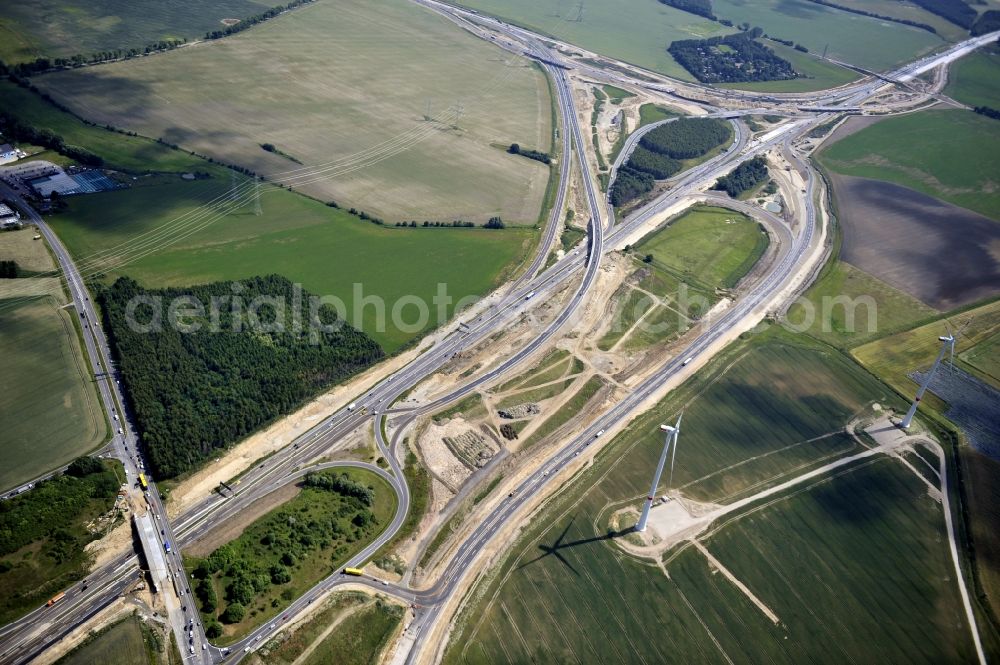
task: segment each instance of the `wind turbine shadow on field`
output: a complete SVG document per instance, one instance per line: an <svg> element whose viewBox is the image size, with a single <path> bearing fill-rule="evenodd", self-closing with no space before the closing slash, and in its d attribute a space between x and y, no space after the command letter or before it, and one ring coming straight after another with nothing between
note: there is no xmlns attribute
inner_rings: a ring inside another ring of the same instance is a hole
<svg viewBox="0 0 1000 665"><path fill-rule="evenodd" d="M562 542L575 520L575 515L568 523L563 531L552 545L539 544L538 548L544 553L539 556L518 566L518 569L526 567L548 556L553 555L579 577L579 573L572 565L559 551L563 549L579 546L620 537L634 531L634 526L621 530L610 530L604 535L591 537L568 542Z"/></svg>

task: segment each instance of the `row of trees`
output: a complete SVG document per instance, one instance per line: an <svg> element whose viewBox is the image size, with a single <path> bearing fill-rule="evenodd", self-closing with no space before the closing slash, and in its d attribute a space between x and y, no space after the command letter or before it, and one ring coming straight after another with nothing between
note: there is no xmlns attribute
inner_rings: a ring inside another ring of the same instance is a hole
<svg viewBox="0 0 1000 665"><path fill-rule="evenodd" d="M277 6L242 20L221 30L210 31L205 34L205 40L212 40L235 34L277 16L285 11L290 10L313 1L314 0L295 0L283 6Z"/></svg>
<svg viewBox="0 0 1000 665"><path fill-rule="evenodd" d="M673 58L699 80L704 83L749 82L793 79L799 76L789 62L775 55L773 51L754 40L763 33L758 27L748 32L699 40L681 40L673 42L668 49Z"/></svg>
<svg viewBox="0 0 1000 665"><path fill-rule="evenodd" d="M3 66L4 70L11 72L18 76L29 76L55 69L66 69L145 56L153 53L172 50L187 43L187 38L172 40L160 40L141 47L108 49L87 54L76 54L71 56L50 58L46 57L41 57L29 62Z"/></svg>
<svg viewBox="0 0 1000 665"><path fill-rule="evenodd" d="M67 144L62 137L48 129L38 129L22 121L7 111L0 110L0 127L6 139L37 145L54 150L81 163L89 166L98 167L103 165L104 161L101 157L82 148Z"/></svg>
<svg viewBox="0 0 1000 665"><path fill-rule="evenodd" d="M985 106L978 106L974 108L975 112L990 118L1000 120L1000 110L991 107Z"/></svg>
<svg viewBox="0 0 1000 665"><path fill-rule="evenodd" d="M308 473L304 482L305 486L334 492L359 499L366 506L373 505L375 496L374 489L359 482L352 480L345 472L338 475L316 473Z"/></svg>
<svg viewBox="0 0 1000 665"><path fill-rule="evenodd" d="M712 10L711 0L658 0L663 4L707 18L711 20L717 20Z"/></svg>
<svg viewBox="0 0 1000 665"><path fill-rule="evenodd" d="M730 196L735 197L744 192L751 190L769 177L765 157L759 156L741 163L727 175L719 178L713 188L726 191Z"/></svg>
<svg viewBox="0 0 1000 665"><path fill-rule="evenodd" d="M396 227L423 228L473 228L477 225L471 221L457 220L451 222L431 221L426 220L419 224L415 219L408 221L402 221L394 223ZM502 229L507 226L499 216L494 216L480 226L486 229Z"/></svg>
<svg viewBox="0 0 1000 665"><path fill-rule="evenodd" d="M377 343L339 318L333 306L323 305L310 322L309 293L296 291L288 280L276 274L237 282L222 282L182 289L147 290L127 277L102 290L99 297L111 343L153 474L161 479L176 476L301 403L304 399L383 358L384 353ZM188 332L170 323L169 305L184 296L201 304L205 311L179 321L185 326L201 326ZM265 305L251 312L251 303L274 299L285 306Z"/></svg>
<svg viewBox="0 0 1000 665"><path fill-rule="evenodd" d="M937 34L936 28L928 24L908 19L884 15L869 11L864 10L835 3L828 0L807 0L814 3L847 12L881 20L893 22L918 28L932 33Z"/></svg>
<svg viewBox="0 0 1000 665"><path fill-rule="evenodd" d="M541 162L545 164L550 164L551 160L550 155L544 152L523 148L516 143L512 143L508 149L508 153L519 155Z"/></svg>
<svg viewBox="0 0 1000 665"><path fill-rule="evenodd" d="M19 277L19 270L16 261L12 260L0 260L0 279L11 279Z"/></svg>
<svg viewBox="0 0 1000 665"><path fill-rule="evenodd" d="M977 11L963 0L913 0L916 5L961 27L968 29L972 27L978 15Z"/></svg>
<svg viewBox="0 0 1000 665"><path fill-rule="evenodd" d="M989 10L980 15L970 31L973 36L977 36L989 33L1000 29L1000 10Z"/></svg>

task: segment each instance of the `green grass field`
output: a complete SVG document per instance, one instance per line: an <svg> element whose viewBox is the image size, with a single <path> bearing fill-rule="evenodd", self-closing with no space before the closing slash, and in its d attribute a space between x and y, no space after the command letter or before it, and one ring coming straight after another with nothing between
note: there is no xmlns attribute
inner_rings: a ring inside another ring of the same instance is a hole
<svg viewBox="0 0 1000 665"><path fill-rule="evenodd" d="M222 19L248 17L280 3L263 0L221 0L209 4L193 0L165 3L148 0L126 3L109 0L39 0L31 3L3 3L0 7L0 59L12 63L32 60L39 56L56 57L90 53L117 48L141 47L160 40L203 37L205 32L223 28Z"/></svg>
<svg viewBox="0 0 1000 665"><path fill-rule="evenodd" d="M532 387L555 380L564 376L570 370L571 364L570 353L563 349L553 349L542 358L536 365L526 372L511 379L495 388L495 392L501 393L511 390Z"/></svg>
<svg viewBox="0 0 1000 665"><path fill-rule="evenodd" d="M890 17L915 21L932 26L943 39L950 41L959 41L968 37L968 32L960 27L918 6L910 0L837 0L836 4L847 7L875 13Z"/></svg>
<svg viewBox="0 0 1000 665"><path fill-rule="evenodd" d="M1000 109L1000 50L994 49L978 50L964 57L952 65L949 71L949 80L944 92L959 102L972 106L987 106Z"/></svg>
<svg viewBox="0 0 1000 665"><path fill-rule="evenodd" d="M960 359L975 368L981 374L989 377L994 385L1000 386L1000 329L992 335L959 355Z"/></svg>
<svg viewBox="0 0 1000 665"><path fill-rule="evenodd" d="M592 376L576 390L574 394L568 399L558 411L549 415L537 429L526 439L522 442L520 450L540 441L564 425L579 414L586 405L606 383L600 376Z"/></svg>
<svg viewBox="0 0 1000 665"><path fill-rule="evenodd" d="M155 665L156 660L152 659L145 643L142 629L139 619L133 616L114 624L58 660L58 665L92 665L98 663L113 663L117 665Z"/></svg>
<svg viewBox="0 0 1000 665"><path fill-rule="evenodd" d="M956 662L971 657L971 646L954 582L941 513L920 479L895 461L884 460L815 482L723 522L705 541L707 548L780 617L775 626L725 577L714 572L700 552L684 544L667 552L662 568L621 552L607 533L611 512L627 505L638 507L663 440L655 427L684 409L684 428L679 444L675 485L688 497L715 500L733 498L846 451L851 445L838 432L865 403L886 398L889 391L849 360L823 346L793 344L780 332L767 332L763 337L736 345L648 413L641 416L560 493L510 549L510 553L474 594L445 652L444 663L547 662L842 662L901 661ZM561 536L560 558L547 555L540 545L552 546ZM634 626L646 626L657 639L638 639ZM806 440L834 433L807 446ZM894 561L890 570L876 562Z"/></svg>
<svg viewBox="0 0 1000 665"><path fill-rule="evenodd" d="M838 173L892 182L1000 220L1000 191L997 187L996 173L1000 173L1000 132L996 131L997 121L964 110L933 110L885 119L843 138L823 149L819 157L824 166Z"/></svg>
<svg viewBox="0 0 1000 665"><path fill-rule="evenodd" d="M366 594L354 591L335 593L323 601L320 607L306 620L296 625L292 631L288 631L279 639L264 643L268 653L266 662L270 665L291 665L327 631L334 622L352 612L356 611L371 600ZM260 657L256 656L247 662L261 662Z"/></svg>
<svg viewBox="0 0 1000 665"><path fill-rule="evenodd" d="M713 573L702 556L688 549L667 567L671 577L719 642L721 650L735 657L746 653L755 662L864 662L872 659L896 662L968 662L975 655L956 586L940 504L928 496L926 486L910 471L888 457L817 482L717 530L705 542L706 548L777 615L782 623L776 627L754 608L719 596L720 587L733 587ZM893 561L891 572L877 562Z"/></svg>
<svg viewBox="0 0 1000 665"><path fill-rule="evenodd" d="M34 92L17 86L3 79L0 83L0 108L19 117L23 122L39 129L47 129L63 137L66 143L84 148L103 157L107 166L131 172L144 173L151 171L222 171L203 160L145 138L129 136L100 127L86 124L76 117L59 109ZM37 158L49 158L46 154Z"/></svg>
<svg viewBox="0 0 1000 665"><path fill-rule="evenodd" d="M335 662L339 665L375 665L380 662L380 656L400 625L404 614L404 608L379 600L375 603L346 618L331 635L318 644L313 652L303 661L303 665L324 665Z"/></svg>
<svg viewBox="0 0 1000 665"><path fill-rule="evenodd" d="M716 207L696 206L683 214L663 229L643 239L634 249L637 256L652 255L653 265L661 267L691 283L709 290L719 287L730 288L736 285L752 268L763 254L769 243L767 236L753 220L740 213Z"/></svg>
<svg viewBox="0 0 1000 665"><path fill-rule="evenodd" d="M669 7L654 0L608 0L584 5L582 19L578 21L580 4L575 0L461 0L458 4L500 17L507 21L585 48L591 51L685 80L692 80L691 75L672 59L666 49L672 41L707 37L732 31L718 24L689 13Z"/></svg>
<svg viewBox="0 0 1000 665"><path fill-rule="evenodd" d="M719 87L764 92L804 92L820 90L836 87L856 80L859 76L854 71L823 60L813 54L806 54L779 43L769 41L765 44L774 51L776 55L790 62L796 71L804 77L790 80L723 84Z"/></svg>
<svg viewBox="0 0 1000 665"><path fill-rule="evenodd" d="M200 601L199 608L206 617L206 627L233 602L227 595L228 585L236 579L231 573L236 564L258 566L267 581L264 589L254 592L252 602L245 604L247 612L244 619L226 626L221 642L231 643L281 612L282 608L336 570L388 526L396 509L396 496L386 481L368 470L349 468L334 468L321 473L329 476L346 473L350 480L374 489L374 502L367 508L359 508L360 503L338 492L306 487L294 498L276 508L247 526L240 536L217 549L207 559L185 558L185 565L192 569L196 578L205 577L197 571L206 562L211 562L217 553L227 561L224 568L208 575L201 584L213 584L218 601L214 611L206 612ZM275 584L270 570L278 564L290 574L290 581ZM350 518L360 511L370 511L372 521L356 529L358 523ZM317 520L328 519L335 515L332 541L329 528L315 526ZM308 543L304 537L290 542L278 542L288 536L283 530L289 530L296 536L312 536ZM285 527L286 519L289 526L301 521L301 527Z"/></svg>
<svg viewBox="0 0 1000 665"><path fill-rule="evenodd" d="M886 337L852 349L851 354L867 368L905 395L914 393L917 385L906 375L913 371L925 369L931 365L940 349L939 336L947 334L948 329L944 320L938 320L910 330ZM953 330L963 329L956 342L956 364L963 369L1000 388L1000 382L992 374L995 363L991 361L981 371L978 365L983 364L977 351L982 343L988 351L1000 329L1000 300L948 318ZM929 393L924 403L938 408L942 402Z"/></svg>
<svg viewBox="0 0 1000 665"><path fill-rule="evenodd" d="M674 111L652 103L647 103L640 106L639 111L640 114L639 127L666 119L679 116L680 114Z"/></svg>
<svg viewBox="0 0 1000 665"><path fill-rule="evenodd" d="M654 301L644 292L633 289L628 290L617 298L612 315L612 325L602 338L597 341L596 346L603 351L608 351L623 337L627 334L636 322L651 308L655 306Z"/></svg>
<svg viewBox="0 0 1000 665"><path fill-rule="evenodd" d="M0 467L0 488L7 489L38 476L100 446L107 436L107 425L74 325L75 309L61 309L62 302L51 295L28 300L0 301L0 373L7 388L0 397L0 431L4 432L3 463Z"/></svg>
<svg viewBox="0 0 1000 665"><path fill-rule="evenodd" d="M747 21L751 26L760 26L768 34L802 44L813 53L822 53L826 48L828 56L870 69L881 70L912 60L945 44L941 38L923 30L840 11L803 0L759 0L751 3L740 0L714 0L713 8L716 15L739 24Z"/></svg>
<svg viewBox="0 0 1000 665"><path fill-rule="evenodd" d="M900 330L922 319L937 316L937 312L923 303L856 268L842 261L834 260L798 302L789 309L788 320L794 327L835 346L852 347L870 339ZM869 319L869 302L874 303L874 319ZM849 309L844 302L858 303L858 307Z"/></svg>
<svg viewBox="0 0 1000 665"><path fill-rule="evenodd" d="M184 223L194 218L182 217L227 190L229 181L211 180L188 182L175 179L166 184L72 198L69 211L53 217L51 223L78 263L110 280L125 273L148 287L182 286L278 272L316 295L333 295L345 301L349 321L376 339L390 353L422 332L409 329L421 321L414 306L399 307L398 325L393 324L392 310L404 296L417 296L431 308L424 330L437 325L437 306L430 303L441 283L455 300L446 310L449 317L462 297L484 294L500 282L529 247L536 232L525 229L437 229L381 227L287 191L268 187L261 195L262 216L256 217L250 204L188 236ZM359 318L353 315L365 296L384 299L382 325L377 304L365 305ZM170 246L141 245L148 233L178 241ZM143 248L127 254L120 249L124 243ZM122 260L136 257L135 261L120 266Z"/></svg>
<svg viewBox="0 0 1000 665"><path fill-rule="evenodd" d="M552 136L549 88L544 74L527 59L512 56L456 27L452 22L406 0L372 3L361 0L320 0L231 37L146 58L37 77L36 83L91 121L134 130L231 163L240 164L324 200L335 200L390 220L478 221L499 215L508 223L536 224L549 177L547 165L497 151L492 145L518 143L549 151ZM303 168L281 155L260 149L265 142L304 163Z"/></svg>

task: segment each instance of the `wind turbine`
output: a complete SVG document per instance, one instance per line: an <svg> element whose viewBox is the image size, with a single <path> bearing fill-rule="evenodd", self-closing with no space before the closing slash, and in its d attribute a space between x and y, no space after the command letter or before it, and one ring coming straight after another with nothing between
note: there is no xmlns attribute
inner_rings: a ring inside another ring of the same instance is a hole
<svg viewBox="0 0 1000 665"><path fill-rule="evenodd" d="M673 457L671 461L671 468L670 481L672 482L673 471L676 448L682 416L682 413L674 425L661 425L659 429L666 434L665 443L655 472L650 491L646 499L641 516L634 530L642 533L646 528L649 514L669 451L673 445Z"/></svg>
<svg viewBox="0 0 1000 665"><path fill-rule="evenodd" d="M908 429L910 426L919 404L944 356L946 350L950 350L950 361L953 366L954 350L956 335L951 333L949 325L949 333L945 336L940 336L939 339L942 343L941 349L938 354L934 363L922 382L917 392L914 400L905 416L899 426L903 429Z"/></svg>

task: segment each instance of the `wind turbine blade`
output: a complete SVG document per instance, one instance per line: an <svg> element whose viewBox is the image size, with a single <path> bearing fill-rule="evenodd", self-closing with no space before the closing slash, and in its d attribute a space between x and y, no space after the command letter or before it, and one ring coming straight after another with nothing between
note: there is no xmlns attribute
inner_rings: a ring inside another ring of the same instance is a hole
<svg viewBox="0 0 1000 665"><path fill-rule="evenodd" d="M676 429L673 434L671 460L670 473L668 487L672 487L672 482L677 448L679 436L679 429ZM680 423L680 417L678 420L678 428Z"/></svg>

